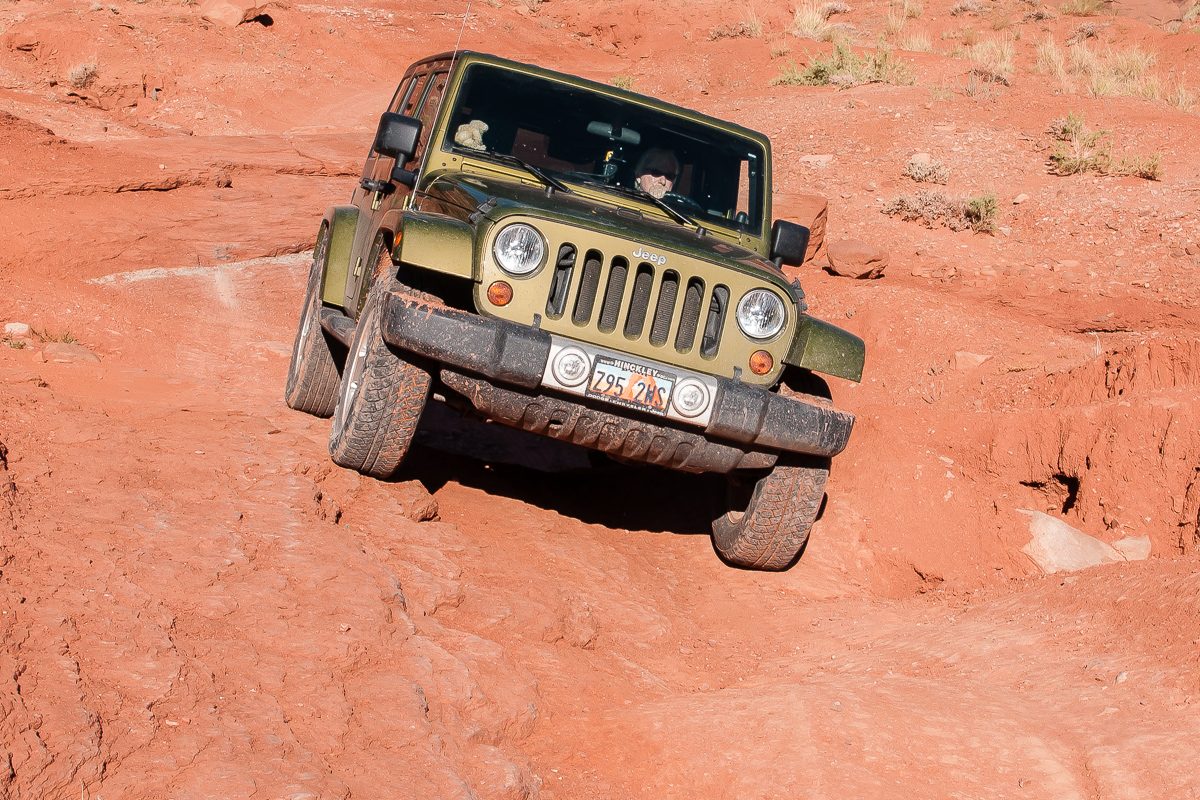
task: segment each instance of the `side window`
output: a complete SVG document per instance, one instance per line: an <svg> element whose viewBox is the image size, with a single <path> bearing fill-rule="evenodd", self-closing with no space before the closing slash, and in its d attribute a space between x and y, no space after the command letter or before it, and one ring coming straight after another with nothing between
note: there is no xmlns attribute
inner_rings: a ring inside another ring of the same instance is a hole
<svg viewBox="0 0 1200 800"><path fill-rule="evenodd" d="M409 116L413 116L415 110L424 94L425 87L428 80L428 74L421 74L414 77L410 83L401 102L397 107L398 112Z"/></svg>
<svg viewBox="0 0 1200 800"><path fill-rule="evenodd" d="M391 101L388 106L388 111L395 113L403 113L399 110L409 101L409 98L415 86L416 77L410 77L403 80L399 85Z"/></svg>
<svg viewBox="0 0 1200 800"><path fill-rule="evenodd" d="M422 129L417 149L412 160L407 167L412 169L422 161L441 103L441 99L445 89L448 76L448 72L435 72L429 80L417 114L422 123Z"/></svg>

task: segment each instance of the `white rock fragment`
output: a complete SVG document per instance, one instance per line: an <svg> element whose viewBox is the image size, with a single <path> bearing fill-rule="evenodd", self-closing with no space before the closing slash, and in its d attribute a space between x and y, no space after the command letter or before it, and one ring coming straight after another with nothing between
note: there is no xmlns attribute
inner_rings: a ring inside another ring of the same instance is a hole
<svg viewBox="0 0 1200 800"><path fill-rule="evenodd" d="M977 354L965 351L956 351L951 360L951 365L953 369L958 370L972 369L981 365L993 356L982 354Z"/></svg>
<svg viewBox="0 0 1200 800"><path fill-rule="evenodd" d="M25 323L15 322L10 322L5 325L4 330L4 335L16 339L24 339L31 338L32 334L31 326Z"/></svg>
<svg viewBox="0 0 1200 800"><path fill-rule="evenodd" d="M1018 513L1030 515L1030 532L1034 538L1021 549L1044 571L1051 574L1061 571L1077 571L1102 564L1126 561L1125 557L1114 547L1076 529L1059 519L1038 511L1018 509Z"/></svg>
<svg viewBox="0 0 1200 800"><path fill-rule="evenodd" d="M1151 551L1151 541L1148 535L1137 537L1127 537L1113 543L1112 547L1118 551L1127 560L1145 560L1149 558Z"/></svg>

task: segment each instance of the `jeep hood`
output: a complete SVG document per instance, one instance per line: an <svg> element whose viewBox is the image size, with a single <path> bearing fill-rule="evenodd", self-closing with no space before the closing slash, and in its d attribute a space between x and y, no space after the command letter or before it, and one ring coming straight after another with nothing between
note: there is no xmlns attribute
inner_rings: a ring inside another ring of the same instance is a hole
<svg viewBox="0 0 1200 800"><path fill-rule="evenodd" d="M785 287L790 286L790 280L771 262L758 253L713 233L698 235L694 229L666 220L642 215L635 200L629 197L624 205L620 195L597 192L598 198L557 191L548 194L546 187L508 178L447 172L435 176L425 187L415 205L424 211L437 211L475 223L483 218L493 222L513 214L547 218L642 243L653 248L666 248L685 255L731 266L733 261L743 270Z"/></svg>

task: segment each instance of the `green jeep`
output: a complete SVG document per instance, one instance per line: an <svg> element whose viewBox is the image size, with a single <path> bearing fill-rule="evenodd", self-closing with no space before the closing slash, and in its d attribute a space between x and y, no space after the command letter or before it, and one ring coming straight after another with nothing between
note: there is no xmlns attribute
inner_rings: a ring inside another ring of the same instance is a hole
<svg viewBox="0 0 1200 800"><path fill-rule="evenodd" d="M394 473L404 458L432 392L460 411L600 451L616 459L727 476L712 526L716 550L733 565L782 570L796 559L822 506L830 459L846 447L855 417L833 407L822 373L860 380L865 350L860 338L807 315L803 290L780 267L803 264L809 229L771 217L771 150L767 136L621 89L482 54L461 53L431 56L409 67L380 123L351 204L329 208L321 224L287 380L286 400L293 409L333 418L329 450L336 464L383 479Z"/></svg>

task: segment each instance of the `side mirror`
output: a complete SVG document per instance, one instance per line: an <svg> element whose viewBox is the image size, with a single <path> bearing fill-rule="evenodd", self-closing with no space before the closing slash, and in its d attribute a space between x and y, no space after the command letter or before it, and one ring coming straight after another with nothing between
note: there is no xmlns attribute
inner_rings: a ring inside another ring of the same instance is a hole
<svg viewBox="0 0 1200 800"><path fill-rule="evenodd" d="M810 228L783 220L776 220L772 226L771 237L770 257L779 266L785 265L798 266L803 264L810 237Z"/></svg>
<svg viewBox="0 0 1200 800"><path fill-rule="evenodd" d="M391 112L386 112L381 116L372 149L381 155L393 158L400 164L407 162L416 151L422 127L421 120Z"/></svg>

